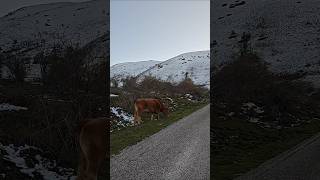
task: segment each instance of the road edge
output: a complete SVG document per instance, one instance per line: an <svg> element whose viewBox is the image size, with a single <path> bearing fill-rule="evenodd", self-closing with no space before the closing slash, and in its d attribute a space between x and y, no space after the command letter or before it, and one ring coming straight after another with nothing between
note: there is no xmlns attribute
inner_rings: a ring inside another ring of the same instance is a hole
<svg viewBox="0 0 320 180"><path fill-rule="evenodd" d="M258 175L262 175L265 172L274 167L280 162L281 162L287 159L298 152L303 149L308 145L320 138L320 132L311 137L302 141L302 142L289 149L270 159L259 165L257 168L253 169L246 173L234 179L235 180L240 180L251 179L257 177L262 177Z"/></svg>

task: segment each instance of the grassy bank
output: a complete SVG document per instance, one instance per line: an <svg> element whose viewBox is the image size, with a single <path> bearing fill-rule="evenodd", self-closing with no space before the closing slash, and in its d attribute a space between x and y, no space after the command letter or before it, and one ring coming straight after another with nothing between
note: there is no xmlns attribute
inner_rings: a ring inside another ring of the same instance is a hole
<svg viewBox="0 0 320 180"><path fill-rule="evenodd" d="M269 71L266 63L255 54L246 54L238 57L234 62L227 65L215 74L212 91L215 92L212 98L214 99L211 115L212 120L211 125L211 166L214 167L211 173L213 178L217 180L226 180L233 179L257 167L264 162L293 147L308 138L320 131L320 113L319 108L320 91L314 88L308 83L301 80L304 75L303 73L291 74L275 74Z"/></svg>
<svg viewBox="0 0 320 180"><path fill-rule="evenodd" d="M151 121L149 115L142 117L143 123L137 126L132 126L124 128L118 131L114 131L109 135L111 135L110 140L111 140L110 145L110 154L117 154L127 146L133 145L149 136L153 135L162 129L197 110L203 107L210 102L206 101L202 101L200 102L190 102L188 103L184 102L183 105L179 105L174 111L170 113L168 118L160 118L160 120L155 120ZM179 101L178 104L182 104Z"/></svg>
<svg viewBox="0 0 320 180"><path fill-rule="evenodd" d="M211 166L215 167L212 173L213 177L217 180L227 180L232 179L253 169L260 165L260 164L293 147L306 139L311 137L320 131L320 120L315 120L298 127L276 130L278 129L264 129L257 126L244 120L234 118L222 121L217 121L214 126L216 135L220 138L226 139L222 142L216 141L211 147L213 159Z"/></svg>

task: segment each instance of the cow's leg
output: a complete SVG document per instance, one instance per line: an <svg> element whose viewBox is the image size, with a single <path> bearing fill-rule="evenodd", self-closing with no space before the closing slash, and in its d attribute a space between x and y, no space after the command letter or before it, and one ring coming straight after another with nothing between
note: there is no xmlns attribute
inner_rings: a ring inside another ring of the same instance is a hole
<svg viewBox="0 0 320 180"><path fill-rule="evenodd" d="M158 119L159 121L160 119L159 112L157 113Z"/></svg>
<svg viewBox="0 0 320 180"><path fill-rule="evenodd" d="M138 111L140 110L136 110L134 116L134 125L137 125L141 123L141 118L140 114L142 114Z"/></svg>
<svg viewBox="0 0 320 180"><path fill-rule="evenodd" d="M142 116L142 111L139 111L138 114L139 124L143 123L142 122L141 117L142 119L141 114Z"/></svg>
<svg viewBox="0 0 320 180"><path fill-rule="evenodd" d="M87 178L85 178L87 166L87 162L83 152L81 147L80 150L80 154L78 170L78 174L76 180L84 180Z"/></svg>
<svg viewBox="0 0 320 180"><path fill-rule="evenodd" d="M141 118L141 115L139 115L139 124L141 124L143 122Z"/></svg>
<svg viewBox="0 0 320 180"><path fill-rule="evenodd" d="M137 123L137 112L135 110L134 115L134 119L133 120L135 126Z"/></svg>
<svg viewBox="0 0 320 180"><path fill-rule="evenodd" d="M139 108L136 103L135 105L134 103L134 125L138 125L139 123Z"/></svg>
<svg viewBox="0 0 320 180"><path fill-rule="evenodd" d="M99 168L104 158L105 154L105 153L100 152L98 147L91 147L87 155L87 179L85 180L97 180L97 176L98 174Z"/></svg>
<svg viewBox="0 0 320 180"><path fill-rule="evenodd" d="M153 119L153 114L151 114L151 122Z"/></svg>

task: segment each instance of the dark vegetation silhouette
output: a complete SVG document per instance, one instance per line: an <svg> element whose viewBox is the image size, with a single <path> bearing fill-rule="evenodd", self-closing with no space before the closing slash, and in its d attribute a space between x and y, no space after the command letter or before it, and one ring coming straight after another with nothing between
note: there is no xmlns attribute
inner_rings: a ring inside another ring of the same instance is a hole
<svg viewBox="0 0 320 180"><path fill-rule="evenodd" d="M12 78L6 79L0 79L1 84L0 89L0 103L8 103L21 106L28 107L28 110L14 113L6 112L1 113L2 124L0 127L4 135L0 134L3 143L26 144L33 145L42 149L46 152L44 156L57 160L57 163L65 167L72 167L76 168L78 164L78 145L79 121L88 118L107 117L108 113L107 104L107 76L108 72L107 63L107 57L90 57L90 49L76 46L72 46L65 43L58 43L49 51L40 51L33 57L26 57L24 53L20 53L21 49L14 51L8 51L0 53L0 64L8 69ZM25 81L29 64L38 64L40 67L40 77L31 81ZM92 61L97 58L101 58L97 63Z"/></svg>
<svg viewBox="0 0 320 180"><path fill-rule="evenodd" d="M220 69L211 74L212 77L211 82L211 117L212 118L210 134L211 138L211 153L214 157L210 164L217 168L211 175L217 179L233 179L239 175L257 166L268 159L295 145L305 138L310 136L314 131L318 131L316 127L312 127L311 123L317 123L317 118L320 118L320 112L318 107L320 106L320 92L309 83L301 80L304 74L299 72L294 74L280 73L273 73L268 69L268 65L250 46L250 39L246 39L249 41L239 41L239 51L232 62L227 63ZM259 113L256 108L248 110L244 105L249 103L253 104L261 109ZM238 162L234 166L231 162Z"/></svg>

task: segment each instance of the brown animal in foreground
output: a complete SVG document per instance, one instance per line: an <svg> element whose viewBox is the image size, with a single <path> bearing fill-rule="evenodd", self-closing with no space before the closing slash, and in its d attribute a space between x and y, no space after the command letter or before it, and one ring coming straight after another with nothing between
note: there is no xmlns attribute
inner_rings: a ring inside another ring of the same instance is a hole
<svg viewBox="0 0 320 180"><path fill-rule="evenodd" d="M98 119L84 120L80 126L81 130L80 131L79 141L80 145L80 160L78 176L76 180L97 180L97 176L101 164L106 157L107 153L107 122L108 124L107 118L96 118Z"/></svg>
<svg viewBox="0 0 320 180"><path fill-rule="evenodd" d="M141 116L142 113L144 112L148 112L153 113L151 116L151 120L153 120L153 115L154 113L157 114L159 120L159 113L161 112L167 116L168 116L168 109L159 99L149 98L142 98L140 99L136 99L134 103L134 124L138 124L142 123Z"/></svg>

